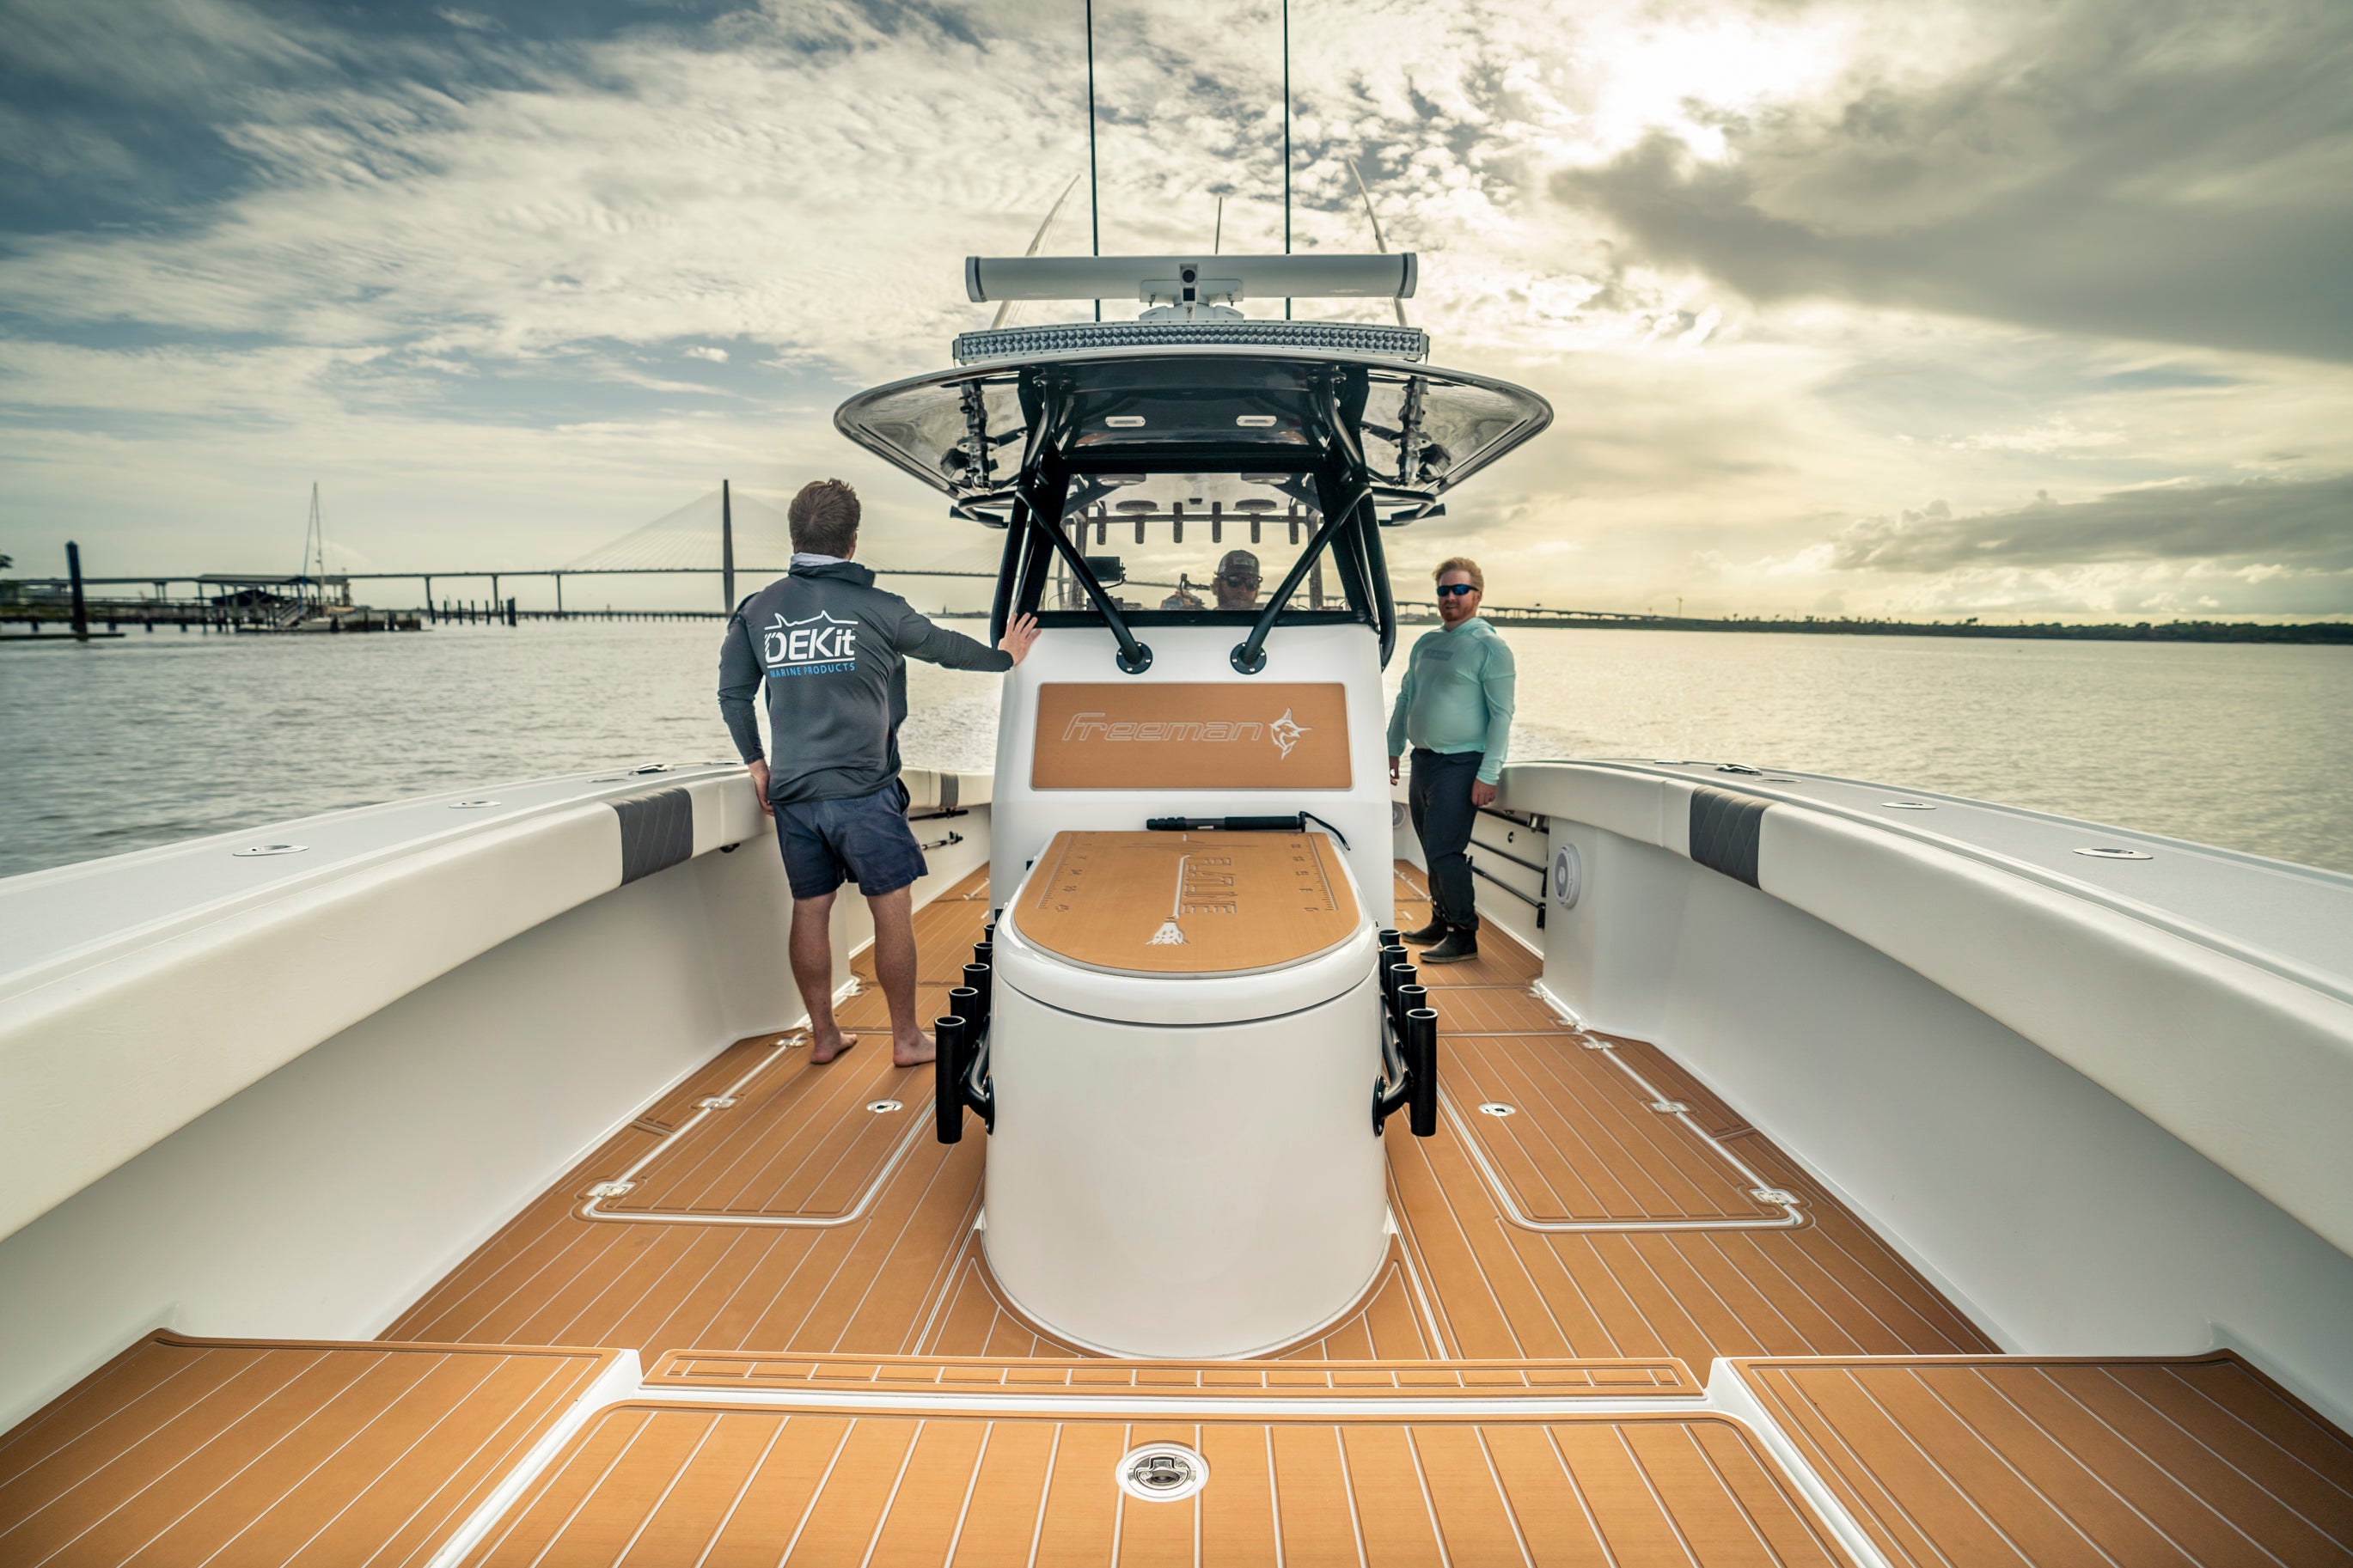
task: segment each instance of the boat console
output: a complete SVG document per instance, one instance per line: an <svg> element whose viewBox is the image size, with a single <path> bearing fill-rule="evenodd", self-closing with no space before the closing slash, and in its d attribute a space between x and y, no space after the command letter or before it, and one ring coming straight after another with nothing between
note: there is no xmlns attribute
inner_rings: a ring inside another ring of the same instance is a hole
<svg viewBox="0 0 2353 1568"><path fill-rule="evenodd" d="M997 1119L988 1146L985 1247L1001 1289L1028 1314L1092 1348L1138 1355L1240 1355L1283 1346L1342 1314L1361 1296L1387 1254L1385 1161L1369 1100L1382 1067L1384 1023L1375 927L1345 860L1324 834L1212 831L1060 832L997 919L988 1033Z"/></svg>
<svg viewBox="0 0 2353 1568"><path fill-rule="evenodd" d="M1295 1341L1350 1310L1388 1256L1383 1119L1420 1091L1434 1127L1434 1059L1414 1070L1414 1005L1399 1005L1387 943L1393 885L1380 673L1398 640L1381 532L1439 512L1445 490L1545 426L1551 410L1523 388L1430 367L1421 332L1241 318L1230 300L1266 288L1409 294L1413 258L975 260L966 272L976 300L1131 289L1155 308L1136 324L968 333L956 345L963 366L854 397L837 416L841 430L946 493L955 515L1006 532L991 629L1036 613L1042 636L1003 694L994 802L991 950L944 1034L941 1137L960 1139L965 1105L981 1111L989 1141L982 1240L997 1285L1025 1314L1074 1344L1134 1356L1255 1354Z"/></svg>

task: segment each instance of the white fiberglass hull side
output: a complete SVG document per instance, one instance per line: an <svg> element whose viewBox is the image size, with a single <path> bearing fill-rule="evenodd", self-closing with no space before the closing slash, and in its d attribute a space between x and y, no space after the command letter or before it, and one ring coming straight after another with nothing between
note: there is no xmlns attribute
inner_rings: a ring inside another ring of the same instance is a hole
<svg viewBox="0 0 2353 1568"><path fill-rule="evenodd" d="M2024 1353L2181 1354L2221 1345L2242 1350L2340 1422L2353 1415L2353 1260L2343 1248L2353 1161L2353 1008L2341 996L2353 965L2353 879L2029 813L1833 780L1668 765L1524 763L1505 771L1500 806L1545 817L1549 833L1483 817L1473 849L1482 913L1528 931L1541 900L1546 990L1588 1027L1654 1040L1852 1204L2009 1348ZM1752 845L1756 886L1693 858L1691 799L1702 788L1765 801ZM2147 861L2077 857L2076 847L2126 849ZM1398 830L1398 852L1418 856L1409 828ZM1547 866L1532 875L1506 855Z"/></svg>
<svg viewBox="0 0 2353 1568"><path fill-rule="evenodd" d="M153 1328L223 1337L368 1338L620 1124L737 1037L791 1026L804 1016L784 953L790 906L770 826L733 770L715 781L744 797L697 853L623 885L601 860L578 869L596 892L411 985L353 1023L293 1043L284 1063L206 1107L0 1241L0 1430ZM246 908L228 956L216 944L202 963L237 962L254 973L301 972L349 936L343 927L267 907L333 891L290 885ZM124 1085L76 1033L14 1036L57 1089L47 1110L101 1130ZM369 876L396 882L410 854L433 876L510 876L513 835L495 832L407 845L390 836L370 849ZM382 899L360 949L385 968L434 948L435 901ZM152 948L94 961L77 974L78 1008L102 1016L111 995L139 1006L163 955ZM987 861L986 805L919 834L933 844L953 826L961 842L934 848L918 899L936 894ZM137 1037L150 1089L221 1020L195 1008ZM844 892L835 923L837 978L871 931L855 889ZM138 879L143 868L100 862L0 886L37 896L70 876ZM317 818L299 836L322 847L336 841L338 818ZM227 858L226 839L158 853ZM237 843L296 837L281 828L236 837ZM188 921L199 941L229 922Z"/></svg>

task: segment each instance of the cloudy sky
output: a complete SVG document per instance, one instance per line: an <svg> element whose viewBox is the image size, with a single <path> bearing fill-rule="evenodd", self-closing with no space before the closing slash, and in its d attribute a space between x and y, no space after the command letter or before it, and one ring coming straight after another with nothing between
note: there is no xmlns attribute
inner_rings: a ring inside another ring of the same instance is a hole
<svg viewBox="0 0 2353 1568"><path fill-rule="evenodd" d="M1454 550L1488 556L1497 602L1746 613L2127 618L2353 616L2353 8L2337 0L1952 0L1948 2L1297 0L1292 21L1300 246L1361 250L1369 239L1344 160L1363 167L1392 242L1424 255L1416 313L1441 363L1523 381L1555 403L1556 426L1398 543L1400 577ZM1079 0L322 4L206 0L0 0L0 550L45 573L78 538L94 572L293 569L314 481L321 483L337 563L383 569L561 564L732 479L760 495L836 472L865 489L871 558L914 564L986 553L923 489L849 450L828 422L848 392L947 363L947 338L987 319L961 298L960 257L1019 251L1087 153ZM1228 249L1280 248L1281 101L1276 12L1255 0L1097 0L1103 249L1197 248L1224 197ZM1046 247L1086 249L1083 184Z"/></svg>

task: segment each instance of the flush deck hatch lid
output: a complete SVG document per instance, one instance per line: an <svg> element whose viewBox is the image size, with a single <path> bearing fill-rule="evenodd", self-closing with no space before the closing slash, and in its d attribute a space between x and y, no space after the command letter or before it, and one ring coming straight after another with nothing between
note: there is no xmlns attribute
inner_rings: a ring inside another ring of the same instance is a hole
<svg viewBox="0 0 2353 1568"><path fill-rule="evenodd" d="M1055 837L1028 879L1012 912L1015 925L1030 942L1072 963L1097 970L1166 976L1245 973L1282 968L1332 951L1356 933L1363 916L1342 857L1322 834L1308 832L1063 832Z"/></svg>

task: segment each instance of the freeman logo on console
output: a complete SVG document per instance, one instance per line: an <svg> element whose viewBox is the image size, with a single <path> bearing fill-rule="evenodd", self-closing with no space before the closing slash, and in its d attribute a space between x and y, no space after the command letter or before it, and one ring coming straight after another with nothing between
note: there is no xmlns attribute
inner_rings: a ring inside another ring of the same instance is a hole
<svg viewBox="0 0 2353 1568"><path fill-rule="evenodd" d="M1288 710L1271 724L1251 721L1110 721L1102 710L1079 711L1071 716L1060 737L1066 742L1101 740L1117 742L1174 742L1224 743L1271 739L1286 760L1301 736L1308 732L1308 727L1298 725Z"/></svg>

